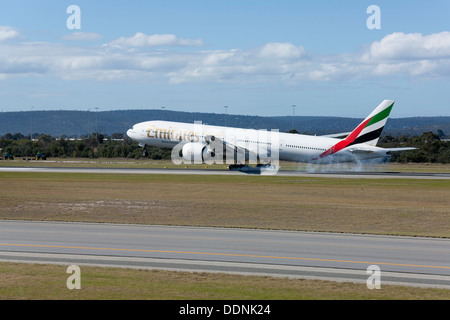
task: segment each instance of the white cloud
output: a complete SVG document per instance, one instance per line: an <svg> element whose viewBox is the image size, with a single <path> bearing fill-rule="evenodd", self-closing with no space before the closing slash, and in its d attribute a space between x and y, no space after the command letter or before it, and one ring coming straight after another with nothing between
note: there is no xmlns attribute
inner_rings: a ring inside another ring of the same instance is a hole
<svg viewBox="0 0 450 320"><path fill-rule="evenodd" d="M84 41L96 41L101 39L102 37L101 35L97 33L79 32L74 32L62 36L61 39L65 40Z"/></svg>
<svg viewBox="0 0 450 320"><path fill-rule="evenodd" d="M310 75L313 80L322 81L350 81L362 79L374 79L388 77L431 78L450 76L450 32L445 31L428 35L423 35L419 33L404 34L400 32L389 34L380 40L366 46L359 52L348 53L324 58L314 57L317 63Z"/></svg>
<svg viewBox="0 0 450 320"><path fill-rule="evenodd" d="M118 80L137 80L176 84L185 83L204 83L233 81L233 83L270 83L333 82L354 81L364 79L384 79L394 77L426 78L431 77L449 78L450 74L450 32L443 32L429 35L394 33L364 47L360 51L328 56L308 53L303 47L289 43L271 42L256 48L221 50L199 50L195 47L182 50L175 50L166 47L201 45L201 40L180 39L174 35L155 35L149 36L141 33L129 38L120 38L105 45L80 46L42 42L0 42L0 79L7 79L14 76L49 75L68 80L93 79L105 81ZM79 39L96 38L95 34L73 33L74 37ZM19 36L13 32L7 38ZM6 30L3 26L0 30Z"/></svg>
<svg viewBox="0 0 450 320"><path fill-rule="evenodd" d="M13 28L14 27L6 26L0 26L0 41L3 41L20 37L20 32Z"/></svg>
<svg viewBox="0 0 450 320"><path fill-rule="evenodd" d="M283 79L290 79L304 73L305 66L309 64L303 47L297 47L289 43L269 43L261 47L244 50L239 49L207 51L199 52L184 68L171 73L169 79L170 83L181 83L205 81L211 80L218 81L225 81L233 79L235 81L258 82L264 82Z"/></svg>
<svg viewBox="0 0 450 320"><path fill-rule="evenodd" d="M297 47L290 43L272 43L265 44L259 51L259 55L261 58L274 59L294 59L299 58L305 54L305 51L303 47Z"/></svg>
<svg viewBox="0 0 450 320"><path fill-rule="evenodd" d="M109 46L116 47L161 47L184 46L202 46L203 44L202 39L186 39L178 38L172 34L161 34L147 35L138 31L134 36L130 37L122 37L118 39L112 41L108 43Z"/></svg>
<svg viewBox="0 0 450 320"><path fill-rule="evenodd" d="M401 32L393 33L386 36L380 41L377 41L371 44L369 52L370 58L378 60L394 60L417 59L425 59L450 58L450 32L445 31L439 33L431 34L425 36L419 33L405 34Z"/></svg>

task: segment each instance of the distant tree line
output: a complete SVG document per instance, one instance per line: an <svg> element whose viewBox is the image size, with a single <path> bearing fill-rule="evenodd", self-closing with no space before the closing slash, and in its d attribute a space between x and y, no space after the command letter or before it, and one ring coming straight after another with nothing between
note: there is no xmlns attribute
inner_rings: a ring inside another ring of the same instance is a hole
<svg viewBox="0 0 450 320"><path fill-rule="evenodd" d="M20 133L12 134L8 133L0 138L1 157L6 153L11 153L15 158L26 157L32 157L39 153L43 154L48 158L135 158L133 159L143 158L143 148L123 134L113 134L109 137L99 133L94 133L89 136L76 139L67 139L66 137L56 138L46 134L34 135L32 141L29 136L24 136ZM420 162L443 163L450 163L450 142L445 139L441 139L440 135L430 132L425 132L420 136L409 137L405 136L398 137L388 136L384 136L380 138L378 146L387 148L392 147L414 147L419 148L416 150L401 152L396 152L392 154L391 161L396 162ZM164 148L148 147L148 158L156 160L164 159L169 160L171 156L171 149Z"/></svg>
<svg viewBox="0 0 450 320"><path fill-rule="evenodd" d="M440 139L444 136L438 132L438 134L431 132L425 132L420 136L409 137L403 136L399 137L387 136L381 137L379 141L378 146L386 148L393 147L415 147L419 149L402 152L396 152L392 154L391 161L404 163L411 162L449 163L450 163L450 143L449 139Z"/></svg>
<svg viewBox="0 0 450 320"><path fill-rule="evenodd" d="M364 119L355 118L328 116L269 116L271 117L233 114L233 107L228 108L231 113L225 114L223 108L216 110L222 113L205 113L174 111L160 108L156 109L140 108L142 109L129 110L130 106L124 106L125 110L103 111L81 111L69 110L5 112L0 112L0 136L10 132L20 132L28 134L33 130L49 134L55 137L59 137L64 134L73 137L80 137L95 131L110 135L117 132L125 133L133 124L147 120L160 120L193 123L200 120L205 124L223 126L226 122L228 126L252 129L277 129L281 132L285 132L291 129L308 132L319 135L350 131L356 127ZM450 132L450 116L442 116L438 117L423 117L389 118L384 133L396 136L404 135L411 136L416 136L428 131L442 130L446 133ZM292 109L287 105L285 110L289 115ZM279 112L284 113L283 109L280 105ZM293 128L293 119L295 124L295 128Z"/></svg>
<svg viewBox="0 0 450 320"><path fill-rule="evenodd" d="M26 137L19 133L13 134L8 133L0 138L0 148L2 148L2 154L9 153L17 158L26 157L32 157L39 153L43 153L46 157L73 158L139 158L143 157L143 148L127 137L120 134L114 134L108 137L101 134L94 133L87 137L83 137L76 139L67 139L66 137L56 138L46 134L34 135L32 141L29 136ZM170 159L171 150L164 148L159 148L153 147L148 149L148 158L157 160L162 159Z"/></svg>

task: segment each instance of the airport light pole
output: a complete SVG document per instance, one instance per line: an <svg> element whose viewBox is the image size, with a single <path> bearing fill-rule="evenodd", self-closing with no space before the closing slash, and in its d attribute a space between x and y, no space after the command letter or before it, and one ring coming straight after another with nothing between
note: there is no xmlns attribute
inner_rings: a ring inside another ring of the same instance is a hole
<svg viewBox="0 0 450 320"><path fill-rule="evenodd" d="M90 108L87 110L88 114L88 128L87 136L89 139L90 135L90 114L91 110Z"/></svg>
<svg viewBox="0 0 450 320"><path fill-rule="evenodd" d="M95 108L96 112L96 138L98 142L98 107Z"/></svg>
<svg viewBox="0 0 450 320"><path fill-rule="evenodd" d="M30 137L30 141L34 140L32 139L33 135L33 107L31 107L31 128Z"/></svg>
<svg viewBox="0 0 450 320"><path fill-rule="evenodd" d="M292 130L295 130L295 109L296 105L292 105L293 110L292 123Z"/></svg>
<svg viewBox="0 0 450 320"><path fill-rule="evenodd" d="M227 126L227 112L228 106L224 106L225 110L225 126Z"/></svg>

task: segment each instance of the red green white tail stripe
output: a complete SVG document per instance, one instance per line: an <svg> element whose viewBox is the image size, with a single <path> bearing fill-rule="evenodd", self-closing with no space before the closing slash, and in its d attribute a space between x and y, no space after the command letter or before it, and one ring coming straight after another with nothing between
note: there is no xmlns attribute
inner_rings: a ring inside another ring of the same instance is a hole
<svg viewBox="0 0 450 320"><path fill-rule="evenodd" d="M394 100L384 100L379 106L344 139L340 141L314 159L317 160L333 154L351 145L359 144L363 143L368 145L375 146L380 136L383 129L394 104Z"/></svg>

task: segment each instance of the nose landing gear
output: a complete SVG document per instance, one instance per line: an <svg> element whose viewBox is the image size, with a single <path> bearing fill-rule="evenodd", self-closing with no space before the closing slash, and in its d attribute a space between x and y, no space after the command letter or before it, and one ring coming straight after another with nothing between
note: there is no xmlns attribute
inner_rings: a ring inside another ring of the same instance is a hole
<svg viewBox="0 0 450 320"><path fill-rule="evenodd" d="M143 157L148 157L148 154L147 145L144 145L143 150Z"/></svg>

